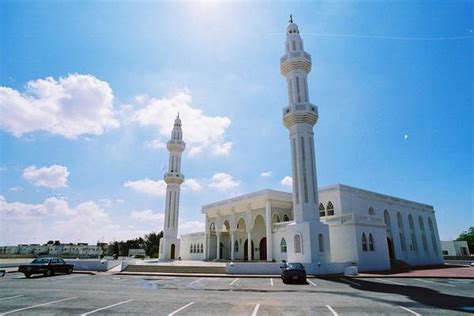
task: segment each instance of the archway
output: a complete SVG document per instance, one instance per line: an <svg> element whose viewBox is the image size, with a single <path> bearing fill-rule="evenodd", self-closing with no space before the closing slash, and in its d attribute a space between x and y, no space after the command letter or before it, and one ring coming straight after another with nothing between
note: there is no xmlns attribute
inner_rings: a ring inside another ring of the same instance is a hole
<svg viewBox="0 0 474 316"><path fill-rule="evenodd" d="M170 258L174 260L175 258L175 244L173 244L172 243L171 248Z"/></svg>
<svg viewBox="0 0 474 316"><path fill-rule="evenodd" d="M251 256L249 259L248 248L248 239L246 239L244 245L244 260L251 261L249 260L254 260L254 244L252 240L251 242Z"/></svg>
<svg viewBox="0 0 474 316"><path fill-rule="evenodd" d="M394 260L395 258L394 250L393 248L393 244L390 238L388 236L387 238L387 245L389 253L389 256L390 260Z"/></svg>
<svg viewBox="0 0 474 316"><path fill-rule="evenodd" d="M266 247L267 243L266 242L266 237L264 237L260 240L259 249L259 255L260 253L259 259L264 261L267 260L267 251Z"/></svg>

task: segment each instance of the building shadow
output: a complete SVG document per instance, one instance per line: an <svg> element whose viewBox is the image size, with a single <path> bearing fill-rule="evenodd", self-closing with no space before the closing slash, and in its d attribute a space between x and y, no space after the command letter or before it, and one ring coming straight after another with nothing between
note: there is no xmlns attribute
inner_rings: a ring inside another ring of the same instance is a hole
<svg viewBox="0 0 474 316"><path fill-rule="evenodd" d="M364 279L346 279L350 282L342 281L346 278L341 278L337 279L333 278L323 278L327 281L343 284L359 291L364 291L368 292L394 294L404 296L408 298L412 301L417 302L423 305L441 309L459 312L472 313L474 312L474 298L451 294L447 294L428 288L422 286L400 285L374 282ZM366 298L387 304L394 305L394 301L385 299L381 297L367 297L356 292L346 293L341 292L337 295L357 296ZM361 285L359 287L350 283L351 281ZM404 302L398 304L403 306Z"/></svg>

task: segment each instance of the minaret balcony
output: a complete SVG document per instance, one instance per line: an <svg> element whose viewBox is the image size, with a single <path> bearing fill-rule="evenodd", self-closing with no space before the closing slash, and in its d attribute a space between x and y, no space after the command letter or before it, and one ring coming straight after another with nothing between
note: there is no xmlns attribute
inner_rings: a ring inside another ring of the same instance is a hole
<svg viewBox="0 0 474 316"><path fill-rule="evenodd" d="M282 112L284 125L288 128L292 126L297 123L306 123L311 125L315 125L318 119L319 115L317 106L313 105L309 103L299 103L295 104L292 104L284 108Z"/></svg>
<svg viewBox="0 0 474 316"><path fill-rule="evenodd" d="M168 184L174 183L179 184L183 183L185 178L183 174L176 172L168 172L164 174L164 181Z"/></svg>
<svg viewBox="0 0 474 316"><path fill-rule="evenodd" d="M184 151L185 147L185 142L181 140L169 140L167 143L167 149L170 151L176 151L180 152Z"/></svg>
<svg viewBox="0 0 474 316"><path fill-rule="evenodd" d="M280 63L282 64L287 60L291 58L293 58L302 57L306 59L311 63L311 55L303 51L304 52L298 51L294 51L296 52L290 52L284 55L280 58Z"/></svg>

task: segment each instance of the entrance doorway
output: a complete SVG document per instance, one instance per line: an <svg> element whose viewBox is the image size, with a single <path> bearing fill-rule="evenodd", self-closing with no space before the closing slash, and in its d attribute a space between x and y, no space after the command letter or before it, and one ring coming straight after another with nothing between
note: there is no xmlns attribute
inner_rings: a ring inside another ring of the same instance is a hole
<svg viewBox="0 0 474 316"><path fill-rule="evenodd" d="M395 259L394 249L393 248L393 244L390 238L388 236L387 238L387 243L389 254L390 261L391 260Z"/></svg>
<svg viewBox="0 0 474 316"><path fill-rule="evenodd" d="M267 245L266 241L266 237L263 237L260 242L259 247L260 260L267 260L267 249L266 245Z"/></svg>
<svg viewBox="0 0 474 316"><path fill-rule="evenodd" d="M254 244L252 240L251 242L251 256L249 259L248 248L248 239L247 239L244 244L244 260L248 261L253 260L254 260Z"/></svg>
<svg viewBox="0 0 474 316"><path fill-rule="evenodd" d="M175 244L172 244L171 246L171 250L170 259L173 259L174 261L175 257Z"/></svg>

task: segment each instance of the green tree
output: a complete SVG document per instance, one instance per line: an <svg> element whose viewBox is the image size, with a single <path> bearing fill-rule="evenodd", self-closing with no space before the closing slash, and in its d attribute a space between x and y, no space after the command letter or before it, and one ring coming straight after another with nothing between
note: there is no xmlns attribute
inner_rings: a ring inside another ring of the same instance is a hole
<svg viewBox="0 0 474 316"><path fill-rule="evenodd" d="M159 233L153 232L149 234L146 234L144 238L144 245L145 251L147 256L149 256L153 258L157 258L159 253L159 246L160 240L163 236L163 230Z"/></svg>
<svg viewBox="0 0 474 316"><path fill-rule="evenodd" d="M474 226L470 226L469 229L461 233L457 239L455 240L462 241L467 241L469 249L471 254L474 254Z"/></svg>

